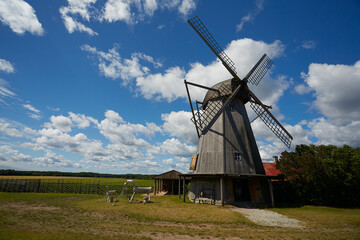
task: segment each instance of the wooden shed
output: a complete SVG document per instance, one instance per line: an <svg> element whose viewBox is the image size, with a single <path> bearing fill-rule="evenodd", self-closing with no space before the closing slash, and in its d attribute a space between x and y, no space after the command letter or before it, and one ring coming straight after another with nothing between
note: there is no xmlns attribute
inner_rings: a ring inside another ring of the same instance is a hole
<svg viewBox="0 0 360 240"><path fill-rule="evenodd" d="M159 175L155 176L154 181L154 195L158 194L157 193L165 191L169 194L174 195L179 194L179 190L181 189L181 187L179 188L180 182L179 177L182 173L179 172L175 170L171 170L171 171L166 172Z"/></svg>

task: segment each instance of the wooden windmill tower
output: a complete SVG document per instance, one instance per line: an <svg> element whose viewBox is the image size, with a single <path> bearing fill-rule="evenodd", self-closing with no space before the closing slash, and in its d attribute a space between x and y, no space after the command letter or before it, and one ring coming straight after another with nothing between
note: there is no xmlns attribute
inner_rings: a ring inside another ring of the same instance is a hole
<svg viewBox="0 0 360 240"><path fill-rule="evenodd" d="M234 64L218 44L198 17L195 17L187 21L221 61L233 78L218 83L212 87L208 87L185 81L186 88L193 116L192 120L195 125L199 140L197 154L193 156L190 168L194 172L186 175L191 178L189 197L191 201L209 201L213 203L248 202L258 203L271 201L272 193L269 179L266 175L246 110L245 104L249 102L252 109L286 146L289 147L293 138L271 113L268 106L264 105L247 86L248 81L257 86L272 64L272 62L265 53L262 57L243 79L237 76ZM208 90L202 102L196 101L196 110L194 110L189 92L188 85L204 88Z"/></svg>

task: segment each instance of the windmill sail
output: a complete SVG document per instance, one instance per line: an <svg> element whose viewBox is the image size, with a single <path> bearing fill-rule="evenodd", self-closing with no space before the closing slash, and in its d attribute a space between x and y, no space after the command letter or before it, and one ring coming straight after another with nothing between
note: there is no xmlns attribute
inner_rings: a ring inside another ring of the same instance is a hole
<svg viewBox="0 0 360 240"><path fill-rule="evenodd" d="M265 53L260 60L257 63L250 71L245 77L243 80L247 82L248 81L253 84L257 86L266 73L270 68L272 65L272 61Z"/></svg>
<svg viewBox="0 0 360 240"><path fill-rule="evenodd" d="M251 91L250 93L251 97L253 98L254 102L252 101L250 102L250 106L254 111L266 125L289 149L293 138L288 132L281 124L261 102Z"/></svg>
<svg viewBox="0 0 360 240"><path fill-rule="evenodd" d="M202 22L197 16L193 17L193 18L188 20L188 22L210 48L221 61L223 64L231 74L232 76L238 80L241 80L237 75L234 62L232 61L218 44L216 41Z"/></svg>
<svg viewBox="0 0 360 240"><path fill-rule="evenodd" d="M214 92L210 98L216 101L208 101L204 107L205 109L200 110L198 109L196 114L193 113L192 121L193 121L197 129L199 129L202 135L206 133L212 126L216 122L218 118L224 111L238 94L242 95L243 98L245 93L248 97L251 96L256 103L252 102L250 106L256 113L284 144L290 148L292 137L280 123L251 91L247 88L247 81L257 86L261 80L272 65L271 59L265 54L261 58L250 71L242 81L237 75L234 63L227 55L224 51L218 44L205 26L199 18L196 16L193 18L188 20L188 22L192 27L205 42L219 59L237 82L236 87L229 85L224 85L218 86L219 90ZM245 96L244 101L244 105L249 99ZM241 89L244 93L239 92Z"/></svg>
<svg viewBox="0 0 360 240"><path fill-rule="evenodd" d="M221 113L222 111L230 102L232 98L231 96L233 93L230 85L225 84L221 84L218 90L219 91L214 91L210 98L210 99L214 99L221 100L223 101L209 101L206 106L206 112L205 109L199 110L198 108L197 112L192 119L192 121L196 124L198 123L197 127L202 132L200 133L205 134L207 130L211 128L212 124L214 123Z"/></svg>

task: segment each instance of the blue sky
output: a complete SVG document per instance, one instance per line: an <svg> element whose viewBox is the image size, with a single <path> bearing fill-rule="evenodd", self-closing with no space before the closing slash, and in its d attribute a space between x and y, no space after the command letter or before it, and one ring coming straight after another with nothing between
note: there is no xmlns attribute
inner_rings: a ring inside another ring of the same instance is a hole
<svg viewBox="0 0 360 240"><path fill-rule="evenodd" d="M275 61L273 66L258 86L249 86L265 104L273 106L272 112L294 137L292 149L298 144L324 144L360 146L360 14L360 2L356 0L340 1L266 1L140 0L94 0L42 1L0 0L0 168L26 170L87 171L110 173L159 173L173 169L187 173L191 155L196 153L197 139L195 128L190 120L191 115L183 79L209 86L231 77L206 45L185 20L194 16L199 16L218 42L234 62L239 76L244 77L251 68L265 52ZM288 149L267 128L259 119L252 126L264 162ZM195 88L190 88L193 99L202 100L205 93ZM250 108L248 112L250 119L255 116Z"/></svg>

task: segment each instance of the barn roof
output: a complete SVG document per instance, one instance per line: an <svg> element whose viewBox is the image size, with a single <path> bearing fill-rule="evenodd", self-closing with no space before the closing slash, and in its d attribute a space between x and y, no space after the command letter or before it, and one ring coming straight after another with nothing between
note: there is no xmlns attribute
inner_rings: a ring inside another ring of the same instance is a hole
<svg viewBox="0 0 360 240"><path fill-rule="evenodd" d="M171 170L171 171L166 172L156 176L155 175L155 179L179 179L179 175L183 174L182 173L175 170Z"/></svg>
<svg viewBox="0 0 360 240"><path fill-rule="evenodd" d="M276 164L272 162L263 162L263 164L265 171L266 175L277 176L281 174L283 173L280 170L276 169Z"/></svg>

